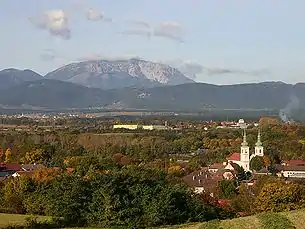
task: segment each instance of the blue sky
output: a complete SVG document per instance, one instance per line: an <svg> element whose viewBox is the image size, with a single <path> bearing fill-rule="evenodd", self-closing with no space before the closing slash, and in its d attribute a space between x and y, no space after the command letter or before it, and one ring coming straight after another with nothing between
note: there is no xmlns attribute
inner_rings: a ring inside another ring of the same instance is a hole
<svg viewBox="0 0 305 229"><path fill-rule="evenodd" d="M25 0L2 0L0 6L0 28L2 29L0 39L0 69L12 67L24 69L29 68L43 74L72 61L94 58L111 58L137 56L149 60L170 63L178 67L187 63L195 63L200 66L202 71L197 72L197 81L219 84L227 84L276 80L291 83L305 81L305 17L304 13L305 5L305 0L250 0L246 1L242 0ZM54 30L52 26L41 28L42 15L46 14L66 17L66 21ZM163 36L155 36L157 29L162 29ZM87 16L90 9L92 18L88 20ZM62 32L68 32L70 36L62 36ZM174 38L168 38L174 32ZM150 28L144 28L145 23Z"/></svg>

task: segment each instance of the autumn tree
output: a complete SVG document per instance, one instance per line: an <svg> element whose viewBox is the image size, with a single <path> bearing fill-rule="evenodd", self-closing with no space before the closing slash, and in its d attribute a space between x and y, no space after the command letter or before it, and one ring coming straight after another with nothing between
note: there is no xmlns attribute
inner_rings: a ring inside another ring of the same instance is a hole
<svg viewBox="0 0 305 229"><path fill-rule="evenodd" d="M45 182L47 183L53 180L58 176L60 175L61 171L60 169L54 168L40 168L42 169L37 169L34 173L32 179L38 182Z"/></svg>
<svg viewBox="0 0 305 229"><path fill-rule="evenodd" d="M252 158L250 162L250 169L253 170L258 171L265 167L265 165L263 157L257 156L256 156Z"/></svg>
<svg viewBox="0 0 305 229"><path fill-rule="evenodd" d="M12 158L12 153L10 148L7 148L6 152L5 153L5 163L10 163Z"/></svg>
<svg viewBox="0 0 305 229"><path fill-rule="evenodd" d="M266 156L263 156L264 163L265 167L269 167L271 165L271 161L269 157L265 155Z"/></svg>
<svg viewBox="0 0 305 229"><path fill-rule="evenodd" d="M183 168L181 166L177 165L172 165L174 166L170 166L168 169L168 173L172 175L180 177L183 176L184 172L183 173Z"/></svg>
<svg viewBox="0 0 305 229"><path fill-rule="evenodd" d="M3 160L4 154L1 148L0 149L0 162L4 161Z"/></svg>
<svg viewBox="0 0 305 229"><path fill-rule="evenodd" d="M23 202L26 197L27 194L32 191L35 186L33 182L30 178L22 176L23 177L18 177L13 179L9 179L4 188L3 203L6 208L10 209L11 212L18 213L25 213Z"/></svg>
<svg viewBox="0 0 305 229"><path fill-rule="evenodd" d="M43 151L42 149L36 149L34 150L33 150L29 152L27 152L25 156L21 159L21 162L28 164L32 164L36 163L41 164L44 162L44 158Z"/></svg>
<svg viewBox="0 0 305 229"><path fill-rule="evenodd" d="M299 209L305 207L305 190L304 186L297 184L292 183L286 184L281 181L276 182L268 183L264 185L257 198L254 204L258 212L264 212L268 211L277 212L294 210Z"/></svg>

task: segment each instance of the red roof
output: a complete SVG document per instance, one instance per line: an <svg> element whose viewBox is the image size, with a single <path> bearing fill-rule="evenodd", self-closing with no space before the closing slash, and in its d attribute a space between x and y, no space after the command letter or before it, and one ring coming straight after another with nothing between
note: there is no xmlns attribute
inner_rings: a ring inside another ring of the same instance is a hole
<svg viewBox="0 0 305 229"><path fill-rule="evenodd" d="M66 168L66 170L68 173L72 173L74 169L72 168Z"/></svg>
<svg viewBox="0 0 305 229"><path fill-rule="evenodd" d="M293 166L305 166L305 161L301 160L291 160L287 162L288 165Z"/></svg>
<svg viewBox="0 0 305 229"><path fill-rule="evenodd" d="M240 153L234 153L228 157L227 160L232 161L240 161Z"/></svg>
<svg viewBox="0 0 305 229"><path fill-rule="evenodd" d="M6 170L13 171L20 171L21 169L21 168L20 164L14 163L10 163L8 164L4 164L4 168L5 166Z"/></svg>

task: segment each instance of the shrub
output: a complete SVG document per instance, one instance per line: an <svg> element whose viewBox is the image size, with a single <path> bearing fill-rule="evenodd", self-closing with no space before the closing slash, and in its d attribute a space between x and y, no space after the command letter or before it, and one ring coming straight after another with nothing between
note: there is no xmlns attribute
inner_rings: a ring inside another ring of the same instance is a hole
<svg viewBox="0 0 305 229"><path fill-rule="evenodd" d="M296 228L290 220L284 216L278 213L264 213L257 215L257 216L263 227L263 229L284 229L282 228L289 229L294 229Z"/></svg>

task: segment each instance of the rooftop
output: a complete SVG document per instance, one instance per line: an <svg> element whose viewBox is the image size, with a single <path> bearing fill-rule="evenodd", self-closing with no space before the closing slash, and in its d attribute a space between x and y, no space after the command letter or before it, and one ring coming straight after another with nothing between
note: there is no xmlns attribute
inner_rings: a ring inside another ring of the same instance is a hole
<svg viewBox="0 0 305 229"><path fill-rule="evenodd" d="M304 171L305 173L305 166L283 166L282 171Z"/></svg>
<svg viewBox="0 0 305 229"><path fill-rule="evenodd" d="M232 161L240 161L240 153L235 153L231 154L228 158L227 156L227 160Z"/></svg>
<svg viewBox="0 0 305 229"><path fill-rule="evenodd" d="M303 160L290 160L284 163L288 164L286 165L295 166L305 166L305 161Z"/></svg>

